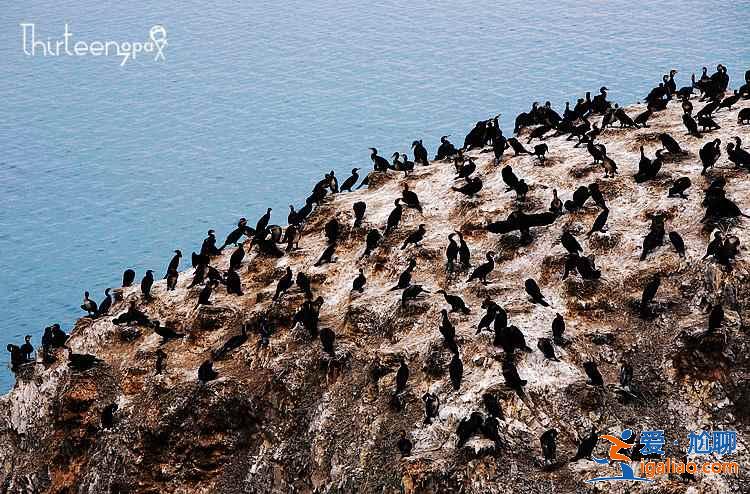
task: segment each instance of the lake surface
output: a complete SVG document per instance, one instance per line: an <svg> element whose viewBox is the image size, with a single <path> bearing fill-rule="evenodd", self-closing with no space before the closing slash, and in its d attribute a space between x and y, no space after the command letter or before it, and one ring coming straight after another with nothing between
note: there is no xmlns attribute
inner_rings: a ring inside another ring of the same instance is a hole
<svg viewBox="0 0 750 494"><path fill-rule="evenodd" d="M67 331L82 312L79 307L84 289L100 302L104 288L119 285L124 268L135 268L138 281L146 268L162 275L175 247L183 250L187 261L211 227L222 240L239 216L247 216L252 225L268 206L275 208L272 222L285 223L288 203L301 206L313 183L333 168L342 181L353 166L370 167L368 147L375 146L387 157L394 151L408 152L411 140L421 138L433 155L440 135L451 134L457 145L474 122L502 112L501 123L509 134L514 116L535 101L550 100L557 107L605 84L612 100L629 104L641 99L669 68L678 68L678 87L705 64L712 72L718 62L728 65L733 87L750 66L749 7L746 2L690 1L509 1L491 4L463 1L380 1L200 2L180 0L118 2L109 6L95 0L6 2L0 14L0 287L0 341L21 343L24 334L32 334L38 346L43 327L58 321ZM119 57L27 57L22 49L21 22L35 23L37 38L61 39L66 21L75 40L146 41L152 25L165 25L168 41L162 62L144 54L120 67ZM5 364L0 371L0 393L14 382Z"/></svg>

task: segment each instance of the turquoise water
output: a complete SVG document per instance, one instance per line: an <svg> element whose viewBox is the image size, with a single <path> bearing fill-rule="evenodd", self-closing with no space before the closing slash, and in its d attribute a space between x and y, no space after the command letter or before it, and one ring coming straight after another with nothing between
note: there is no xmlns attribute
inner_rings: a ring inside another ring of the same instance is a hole
<svg viewBox="0 0 750 494"><path fill-rule="evenodd" d="M733 83L750 67L748 4L711 1L509 1L491 4L465 1L388 1L250 2L138 1L109 5L91 0L5 2L0 13L0 280L0 341L21 343L23 334L32 334L37 345L43 327L57 321L67 330L78 315L83 291L88 288L99 302L106 286L118 286L124 268L163 273L175 247L186 253L198 248L207 228L215 228L221 239L241 215L253 222L269 206L274 208L273 222L285 223L288 203L301 205L315 180L332 168L343 178L353 166L370 167L368 147L376 146L385 154L408 151L411 140L422 137L431 154L440 135L451 134L458 145L473 122L499 113L507 134L514 115L535 100L551 100L556 107L606 83L613 100L626 103L641 99L669 68L678 68L679 85L703 65L727 64ZM168 30L163 62L143 56L120 67L118 58L25 56L21 44L21 22L35 22L38 37L61 38L66 21L76 40L145 41L151 25L162 24ZM4 366L0 371L0 392L9 388L13 378Z"/></svg>

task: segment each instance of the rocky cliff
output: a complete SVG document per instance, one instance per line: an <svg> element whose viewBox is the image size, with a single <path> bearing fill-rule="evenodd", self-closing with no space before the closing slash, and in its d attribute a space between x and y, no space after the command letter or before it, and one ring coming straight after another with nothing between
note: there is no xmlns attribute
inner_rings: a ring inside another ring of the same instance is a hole
<svg viewBox="0 0 750 494"><path fill-rule="evenodd" d="M633 491L641 486L583 483L587 479L616 470L587 460L568 462L590 431L618 434L623 430L665 429L667 456L682 458L688 431L738 430L738 451L731 457L745 468L737 476L697 474L693 481L672 475L644 488L651 492L749 492L748 467L750 276L744 246L749 240L744 217L725 222L743 246L729 268L703 257L713 229L702 222L704 191L713 178L726 177L725 194L750 214L749 173L728 162L724 146L736 135L750 141L750 127L737 124L737 107L713 114L721 129L696 137L685 134L678 101L654 114L646 128L606 128L598 138L620 172L609 178L586 150L564 136L546 138L549 149L546 160L507 151L500 166L493 164L492 153L470 150L484 188L472 198L451 189L463 184L450 161L434 161L407 176L395 171L373 174L369 188L328 196L309 218L298 248L277 259L250 249L239 270L244 295L231 295L221 286L212 295L212 305L196 305L201 286L189 288L194 269L183 270L173 292L157 280L148 302L137 287L126 288L107 316L80 319L71 331L70 349L102 359L88 371L71 371L64 348L56 351L56 363L28 365L19 371L14 389L0 400L0 483L3 492L101 493L106 492L179 493L252 492L552 492ZM601 209L590 199L577 212L566 211L550 225L530 229L530 238L488 232L487 223L505 219L515 208L530 213L548 211L553 189L566 201L579 186L598 183L610 210L605 231L586 235ZM507 352L493 344L493 331L476 332L488 297L507 311L509 323L521 329L531 352L519 351L511 358L525 384L523 397L508 386L502 371ZM276 283L288 266L311 277L313 297L323 296L319 325L336 333L332 355L293 318L307 296L295 286L274 302ZM446 270L447 237L453 230L463 233L475 268L491 250L498 261L486 284L467 280L470 270ZM452 386L448 371L451 355L438 328L446 302L438 289L463 297L471 312L449 314L464 371L458 391ZM459 422L475 411L487 416L482 396L494 394L502 410L497 442L478 432L459 447L456 433ZM362 257L367 231L383 228L405 183L419 195L424 212L405 207L401 223L368 257ZM567 252L559 241L564 230L576 237L586 255L594 254L601 278L587 281L576 273L562 279ZM635 183L641 144L653 159L662 131L673 135L687 154L664 154L664 164L654 180ZM640 262L642 244L655 215L663 215L666 230L680 232L687 254L681 258L668 241ZM147 325L113 325L112 318L126 310L131 299L150 318L187 335L166 343ZM213 363L219 378L204 384L197 380L197 368L245 324L252 330L247 342ZM411 257L417 261L412 280L431 292L402 305L400 290L391 291ZM558 312L565 318L567 344L554 347L559 361L546 359L537 347L538 338L552 338L551 324ZM333 263L314 266L325 247L324 224L335 216L342 225ZM702 176L698 149L714 137L722 139L722 156L706 176ZM507 164L530 186L525 201L506 191L500 169ZM557 462L545 466L538 438L548 429L557 429ZM641 293L656 273L662 280L647 317L640 310ZM718 332L704 337L710 306L722 302L726 318ZM534 304L524 290L525 279L535 278L551 307ZM439 398L439 415L425 424L423 397L428 391ZM667 196L674 179L685 176L693 181L685 199ZM622 393L619 374L624 362L632 366L634 398ZM589 386L583 363L595 361L606 385ZM402 359L411 370L404 390L394 399L396 374ZM405 237L423 223L427 231L420 245L401 248ZM353 202L368 204L362 227L353 227ZM102 427L102 412L109 404L118 404L111 427ZM350 289L360 267L368 280L361 294ZM266 346L257 331L263 316L273 330ZM156 375L154 362L159 348L167 354L165 372ZM403 430L414 447L404 458L397 446ZM226 270L233 247L210 263L221 271ZM600 440L594 455L606 458L607 446ZM637 105L625 109L632 117L645 108Z"/></svg>

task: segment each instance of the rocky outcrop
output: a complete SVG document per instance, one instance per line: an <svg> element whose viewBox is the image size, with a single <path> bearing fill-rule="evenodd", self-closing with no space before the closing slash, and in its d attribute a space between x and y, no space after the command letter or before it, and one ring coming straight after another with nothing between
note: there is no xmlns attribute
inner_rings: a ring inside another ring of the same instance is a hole
<svg viewBox="0 0 750 494"><path fill-rule="evenodd" d="M3 492L103 493L226 492L575 492L585 490L632 492L641 486L587 485L583 481L607 471L589 460L566 462L590 430L617 434L623 429L662 429L680 445L666 444L668 456L682 458L688 430L738 430L740 443L732 459L748 467L747 437L750 408L749 368L750 278L744 247L730 270L702 259L711 233L703 223L702 190L713 176L727 177L727 195L750 213L750 183L745 170L737 169L723 156L704 178L697 152L708 139L750 135L737 121L737 109L715 113L721 128L700 138L684 135L678 103L653 115L648 129L607 128L599 137L620 173L607 179L585 150L562 137L546 138L550 151L544 163L529 155L503 158L531 187L525 201L517 203L488 154L472 150L485 186L474 199L450 190L457 183L452 163L432 162L407 177L395 172L373 175L369 189L329 196L311 215L298 249L276 259L251 251L241 268L244 296L215 291L212 306L195 306L200 287L189 288L193 269L181 272L176 290L167 292L164 280L155 282L152 301L141 300L138 288L126 288L108 317L79 319L68 342L73 351L94 354L104 362L85 372L71 372L61 349L54 364L37 363L20 371L14 389L0 400L0 483ZM519 207L527 212L547 211L554 187L565 201L578 186L597 182L611 209L607 232L586 235L600 209L590 201L578 212L564 214L548 227L534 228L528 241L515 234L496 235L483 228ZM488 332L475 332L487 297L502 305L533 351L517 353L514 361L522 378L528 381L522 398L505 384L502 367L505 355ZM288 266L311 276L313 293L324 297L319 326L335 331L334 356L324 352L319 341L292 320L306 295L294 287L277 302L271 301L278 280ZM497 253L498 263L486 284L467 281L468 272L448 272L444 264L448 233L462 231L476 267L488 250ZM498 443L478 435L458 447L455 431L460 420L475 411L483 413L482 394L495 393L503 411ZM471 309L468 314L450 313L464 369L459 391L453 389L447 371L451 356L438 329L444 299L435 290L461 295ZM676 476L660 478L650 492L745 492L750 484L745 470L737 476L699 475L691 482ZM214 364L220 378L203 385L197 381L197 367L246 323L254 330L263 314L274 330L266 347L258 334ZM425 211L405 208L402 223L369 257L362 257L366 231L383 226L405 182L419 195ZM562 231L572 232L603 273L599 280L561 279L566 253L559 241ZM652 157L661 132L670 132L689 153L667 157L659 175L648 183L634 183L641 144ZM129 300L138 300L141 311L188 336L165 343L148 327L113 325L112 317L126 310ZM688 255L680 258L668 242L639 262L642 241L656 213L666 217L666 230L681 233ZM433 293L403 306L393 286L410 258L417 259L413 280ZM536 346L538 338L549 337L556 312L565 316L568 345L555 347L560 362L546 360ZM343 225L333 264L313 266L326 244L322 227L335 215ZM547 429L558 429L558 465L543 469L538 437ZM637 309L644 286L657 272L662 278L652 317L642 318ZM624 399L617 389L622 362L630 363L641 399ZM709 304L722 301L726 316L720 332L704 338ZM523 289L525 278L535 278L550 304L549 309L532 303ZM693 180L688 199L667 198L667 188L681 175ZM428 391L440 397L439 418L426 425L422 397ZM395 377L401 359L407 362L411 372L404 392L394 401ZM582 363L596 361L606 386L588 386ZM422 222L428 230L421 245L400 249L405 237ZM354 229L352 206L357 200L368 203L364 226ZM403 429L414 445L411 455L402 459L396 445ZM156 376L153 365L158 348L167 353L166 372ZM368 279L363 294L350 291L360 266ZM102 427L102 409L116 402L114 426ZM746 220L738 220L732 232L747 244ZM222 271L229 265L229 251L211 263ZM606 457L606 445L599 443L595 454ZM644 109L637 105L626 109L632 114Z"/></svg>

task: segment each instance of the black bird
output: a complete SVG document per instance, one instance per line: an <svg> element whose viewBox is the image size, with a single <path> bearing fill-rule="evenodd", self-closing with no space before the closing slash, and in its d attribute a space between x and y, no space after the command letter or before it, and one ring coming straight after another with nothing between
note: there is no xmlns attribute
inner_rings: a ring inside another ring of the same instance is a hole
<svg viewBox="0 0 750 494"><path fill-rule="evenodd" d="M147 270L145 275L141 282L141 291L145 298L146 299L150 299L151 297L150 291L154 282L153 273L151 270Z"/></svg>
<svg viewBox="0 0 750 494"><path fill-rule="evenodd" d="M338 219L334 217L325 224L324 229L324 233L329 243L334 243L338 240L339 230L339 224Z"/></svg>
<svg viewBox="0 0 750 494"><path fill-rule="evenodd" d="M500 308L498 304L488 298L483 301L482 306L486 311L485 315L483 316L478 325L477 334L478 334L484 329L489 329L491 324L493 323Z"/></svg>
<svg viewBox="0 0 750 494"><path fill-rule="evenodd" d="M526 150L522 144L516 138L512 137L507 140L508 143L514 151L514 155L517 156L520 154L532 154L527 150Z"/></svg>
<svg viewBox="0 0 750 494"><path fill-rule="evenodd" d="M718 231L714 233L714 238L709 242L705 256L701 259L704 260L708 258L708 257L717 255L721 248L723 244L723 240L721 232Z"/></svg>
<svg viewBox="0 0 750 494"><path fill-rule="evenodd" d="M691 185L691 181L689 177L679 177L673 184L670 188L668 192L668 197L673 197L677 196L684 199L687 199L685 192Z"/></svg>
<svg viewBox="0 0 750 494"><path fill-rule="evenodd" d="M423 165L429 165L428 156L426 148L422 145L422 140L416 140L412 142L412 146L414 155L414 163L420 163Z"/></svg>
<svg viewBox="0 0 750 494"><path fill-rule="evenodd" d="M540 442L545 466L549 466L555 463L556 459L556 440L558 433L555 429L551 429L544 432L540 437Z"/></svg>
<svg viewBox="0 0 750 494"><path fill-rule="evenodd" d="M661 133L659 136L662 146L671 154L678 155L686 154L686 151L683 150L677 142L670 134L666 133Z"/></svg>
<svg viewBox="0 0 750 494"><path fill-rule="evenodd" d="M453 356L449 365L449 374L452 386L453 386L454 390L459 391L463 375L463 365L459 355L456 351Z"/></svg>
<svg viewBox="0 0 750 494"><path fill-rule="evenodd" d="M580 442L575 456L570 459L570 462L574 462L583 459L590 459L599 437L595 430L592 430L592 432L584 438Z"/></svg>
<svg viewBox="0 0 750 494"><path fill-rule="evenodd" d="M646 285L642 294L641 301L641 314L647 314L649 310L649 307L655 296L657 292L661 282L660 278L658 274L657 274L652 277L651 281Z"/></svg>
<svg viewBox="0 0 750 494"><path fill-rule="evenodd" d="M701 160L703 167L701 174L704 175L707 169L714 166L721 154L720 146L721 142L718 138L703 145L699 152L699 156Z"/></svg>
<svg viewBox="0 0 750 494"><path fill-rule="evenodd" d="M449 318L447 309L441 309L441 322L439 326L439 330L443 337L446 344L454 343L455 335L455 328L452 324Z"/></svg>
<svg viewBox="0 0 750 494"><path fill-rule="evenodd" d="M440 140L441 144L438 149L435 160L442 160L446 158L449 158L459 153L453 144L447 139L450 136L442 136Z"/></svg>
<svg viewBox="0 0 750 494"><path fill-rule="evenodd" d="M711 308L708 319L708 329L706 335L715 332L722 325L724 318L724 312L721 303L714 305Z"/></svg>
<svg viewBox="0 0 750 494"><path fill-rule="evenodd" d="M154 332L162 338L160 345L166 344L169 340L181 338L186 335L183 333L178 333L172 329L167 327L161 326L160 321L156 320L151 323L153 328Z"/></svg>
<svg viewBox="0 0 750 494"><path fill-rule="evenodd" d="M534 279L530 278L525 281L525 288L526 292L531 298L533 302L541 305L545 307L549 307L549 305L546 301L543 294L542 294L538 285Z"/></svg>
<svg viewBox="0 0 750 494"><path fill-rule="evenodd" d="M177 271L179 267L180 260L182 256L181 250L175 250L174 252L175 254L168 265L166 273L164 277L166 279L171 271Z"/></svg>
<svg viewBox="0 0 750 494"><path fill-rule="evenodd" d="M440 402L438 396L432 393L428 392L421 397L424 403L425 411L425 415L424 424L431 424L433 418L439 417L439 410Z"/></svg>
<svg viewBox="0 0 750 494"><path fill-rule="evenodd" d="M236 270L240 268L243 260L245 256L244 246L241 242L236 249L231 255L229 264L231 268Z"/></svg>
<svg viewBox="0 0 750 494"><path fill-rule="evenodd" d="M400 364L395 377L396 389L396 394L400 393L405 390L410 373L409 368L405 361L401 359Z"/></svg>
<svg viewBox="0 0 750 494"><path fill-rule="evenodd" d="M482 395L482 400L486 410L489 416L494 417L498 419L504 419L504 415L496 397L490 393L486 393Z"/></svg>
<svg viewBox="0 0 750 494"><path fill-rule="evenodd" d="M543 162L545 160L545 156L549 149L547 144L545 143L541 143L543 144L539 144L534 147L534 154L539 160Z"/></svg>
<svg viewBox="0 0 750 494"><path fill-rule="evenodd" d="M97 303L89 298L89 292L85 290L84 295L83 304L79 307L87 312L89 317L95 317L97 313L98 309Z"/></svg>
<svg viewBox="0 0 750 494"><path fill-rule="evenodd" d="M416 209L421 213L423 213L422 206L416 193L409 189L408 184L404 184L402 192L402 199L407 206L408 207Z"/></svg>
<svg viewBox="0 0 750 494"><path fill-rule="evenodd" d="M273 295L272 300L277 300L292 286L293 282L293 275L291 267L287 267L284 275L279 279L274 296Z"/></svg>
<svg viewBox="0 0 750 494"><path fill-rule="evenodd" d="M402 458L407 457L411 455L412 448L413 446L411 441L407 438L405 429L401 431L401 436L397 444L399 450Z"/></svg>
<svg viewBox="0 0 750 494"><path fill-rule="evenodd" d="M227 291L228 294L243 295L242 287L242 283L240 278L238 274L235 270L229 269L225 275L225 279Z"/></svg>
<svg viewBox="0 0 750 494"><path fill-rule="evenodd" d="M424 237L425 233L426 233L425 224L419 224L418 229L411 233L409 235L405 240L401 247L401 250L405 249L409 244L414 244L415 246L419 246L419 242L421 242Z"/></svg>
<svg viewBox="0 0 750 494"><path fill-rule="evenodd" d="M366 277L364 276L363 269L359 267L359 273L357 277L353 280L352 287L353 291L363 292L364 287L366 283Z"/></svg>
<svg viewBox="0 0 750 494"><path fill-rule="evenodd" d="M555 354L554 347L552 341L548 338L539 338L537 346L539 349L547 359L555 361L559 361Z"/></svg>
<svg viewBox="0 0 750 494"><path fill-rule="evenodd" d="M447 269L452 272L456 261L458 260L459 247L454 239L455 233L448 234L448 239L449 243L446 249Z"/></svg>
<svg viewBox="0 0 750 494"><path fill-rule="evenodd" d="M319 336L323 350L326 353L332 357L335 357L335 351L334 347L335 339L335 335L334 331L329 328L324 328L319 331Z"/></svg>
<svg viewBox="0 0 750 494"><path fill-rule="evenodd" d="M698 125L693 117L689 113L684 113L682 116L683 123L687 130L689 135L692 135L696 137L702 137L698 129Z"/></svg>
<svg viewBox="0 0 750 494"><path fill-rule="evenodd" d="M451 307L451 312L460 312L464 314L469 314L470 310L460 296L448 294L442 289L435 292L443 295L446 301Z"/></svg>
<svg viewBox="0 0 750 494"><path fill-rule="evenodd" d="M516 391L519 396L523 397L524 393L523 388L527 383L527 381L520 378L516 367L511 358L506 358L503 364L502 371L506 384L512 389Z"/></svg>
<svg viewBox="0 0 750 494"><path fill-rule="evenodd" d="M351 192L352 187L355 185L359 178L359 173L358 175L359 168L353 168L351 171L351 176L346 179L343 183L340 188L340 192L346 191Z"/></svg>
<svg viewBox="0 0 750 494"><path fill-rule="evenodd" d="M75 353L68 348L68 365L71 370L79 372L83 372L91 369L97 365L103 363L101 359L89 354L83 354Z"/></svg>
<svg viewBox="0 0 750 494"><path fill-rule="evenodd" d="M706 132L708 128L708 130L716 130L721 128L714 119L708 116L699 116L697 121L698 125L702 128L703 132Z"/></svg>
<svg viewBox="0 0 750 494"><path fill-rule="evenodd" d="M549 211L551 212L558 213L558 214L562 213L563 204L561 200L559 199L558 194L556 189L553 189L552 194L553 192L553 198L550 204Z"/></svg>
<svg viewBox="0 0 750 494"><path fill-rule="evenodd" d="M218 372L213 369L213 362L210 360L205 360L200 366L198 370L198 379L203 385L210 381L215 380L218 376Z"/></svg>
<svg viewBox="0 0 750 494"><path fill-rule="evenodd" d="M562 315L556 312L556 316L552 323L552 327L553 339L555 343L559 345L564 344L564 338L565 324L564 319Z"/></svg>
<svg viewBox="0 0 750 494"><path fill-rule="evenodd" d="M243 217L238 221L238 225L227 237L224 243L219 250L223 250L227 246L233 244L236 246L240 238L244 235L254 235L255 232L247 226L247 220ZM290 205L291 211L289 217L289 223L293 224L297 222L295 217L293 216L294 212L293 206Z"/></svg>
<svg viewBox="0 0 750 494"><path fill-rule="evenodd" d="M353 209L355 216L354 227L356 228L361 226L364 216L366 209L366 203L362 201L358 201L353 204Z"/></svg>
<svg viewBox="0 0 750 494"><path fill-rule="evenodd" d="M583 364L586 373L589 379L588 384L595 386L603 386L604 384L602 376L599 371L595 362L591 361L588 361Z"/></svg>
<svg viewBox="0 0 750 494"><path fill-rule="evenodd" d="M402 307L405 306L407 301L416 299L421 293L431 293L426 290L420 285L411 285L405 289L402 293L401 302Z"/></svg>
<svg viewBox="0 0 750 494"><path fill-rule="evenodd" d="M122 287L130 287L134 281L135 279L135 271L131 269L124 270L122 282Z"/></svg>
<svg viewBox="0 0 750 494"><path fill-rule="evenodd" d="M457 427L456 433L458 437L457 447L461 448L469 439L481 429L484 421L482 415L478 412L472 412L469 417L462 418Z"/></svg>
<svg viewBox="0 0 750 494"><path fill-rule="evenodd" d="M378 155L378 152L376 148L370 148L371 152L370 156L374 166L374 170L381 172L385 171L389 168L390 164L387 159Z"/></svg>
<svg viewBox="0 0 750 494"><path fill-rule="evenodd" d="M363 257L369 256L374 249L379 244L383 237L379 230L375 229L370 229L366 237L366 245Z"/></svg>
<svg viewBox="0 0 750 494"><path fill-rule="evenodd" d="M116 403L112 403L104 408L101 414L101 423L102 429L109 429L113 427L114 423L114 413L118 410L118 406Z"/></svg>
<svg viewBox="0 0 750 494"><path fill-rule="evenodd" d="M508 187L506 191L514 190L517 186L519 181L518 178L513 171L511 165L506 165L501 171L501 175L503 180Z"/></svg>
<svg viewBox="0 0 750 494"><path fill-rule="evenodd" d="M389 215L387 222L385 231L385 235L387 235L397 227L401 220L403 208L400 203L401 199L399 198L394 201L394 208Z"/></svg>
<svg viewBox="0 0 750 494"><path fill-rule="evenodd" d="M320 266L327 263L331 263L335 262L334 255L336 247L336 243L334 243L327 246L318 260L313 266Z"/></svg>
<svg viewBox="0 0 750 494"><path fill-rule="evenodd" d="M675 249L681 257L685 257L685 245L683 240L681 236L676 231L670 231L669 234L669 238Z"/></svg>
<svg viewBox="0 0 750 494"><path fill-rule="evenodd" d="M213 280L208 282L200 292L196 306L203 305L212 305L212 302L210 300L213 290L218 284L218 282Z"/></svg>
<svg viewBox="0 0 750 494"><path fill-rule="evenodd" d="M600 208L605 210L608 209L606 202L600 189L598 183L593 183L588 186L589 194L591 198Z"/></svg>
<svg viewBox="0 0 750 494"><path fill-rule="evenodd" d="M247 329L247 324L243 324L241 327L241 333L230 338L217 350L212 352L212 356L213 360L221 360L234 349L238 348L248 340Z"/></svg>
<svg viewBox="0 0 750 494"><path fill-rule="evenodd" d="M588 234L589 235L595 232L604 232L603 228L606 224L608 217L609 213L609 209L604 209L597 217L594 222Z"/></svg>
<svg viewBox="0 0 750 494"><path fill-rule="evenodd" d="M473 196L479 192L483 187L483 183L480 177L477 176L473 177L467 177L466 182L463 186L459 187L452 187L452 190L459 192L469 197Z"/></svg>
<svg viewBox="0 0 750 494"><path fill-rule="evenodd" d="M495 265L494 257L495 253L489 250L486 254L487 262L480 265L474 270L467 281L469 282L475 279L480 280L484 285L488 284L487 278L494 269Z"/></svg>
<svg viewBox="0 0 750 494"><path fill-rule="evenodd" d="M216 239L214 230L211 229L207 231L207 236L204 240L201 247L200 255L208 257L220 255L220 250L216 247Z"/></svg>
<svg viewBox="0 0 750 494"><path fill-rule="evenodd" d="M267 208L267 212L259 219L256 225L255 232L256 236L263 235L269 223L271 215L272 208Z"/></svg>
<svg viewBox="0 0 750 494"><path fill-rule="evenodd" d="M577 240L570 232L564 231L562 235L560 240L562 245L569 253L574 254L583 253L583 249Z"/></svg>
<svg viewBox="0 0 750 494"><path fill-rule="evenodd" d="M395 286L390 289L391 291L408 288L411 283L412 273L416 265L416 260L412 258L409 261L407 268L400 274L398 282Z"/></svg>
<svg viewBox="0 0 750 494"><path fill-rule="evenodd" d="M460 243L459 248L459 260L463 267L467 268L471 266L470 261L470 250L461 233L459 232L454 232L458 235Z"/></svg>
<svg viewBox="0 0 750 494"><path fill-rule="evenodd" d="M634 124L638 127L639 126L645 128L649 127L647 124L648 119L650 118L654 111L650 108L647 108L646 110L636 116L634 120Z"/></svg>
<svg viewBox="0 0 750 494"><path fill-rule="evenodd" d="M648 234L644 238L642 249L642 253L640 257L641 261L645 260L649 253L650 253L663 243L660 241L663 237L663 232L660 230L650 230Z"/></svg>
<svg viewBox="0 0 750 494"><path fill-rule="evenodd" d="M179 274L177 270L171 270L167 272L166 278L167 290L175 290L176 288L177 283Z"/></svg>

